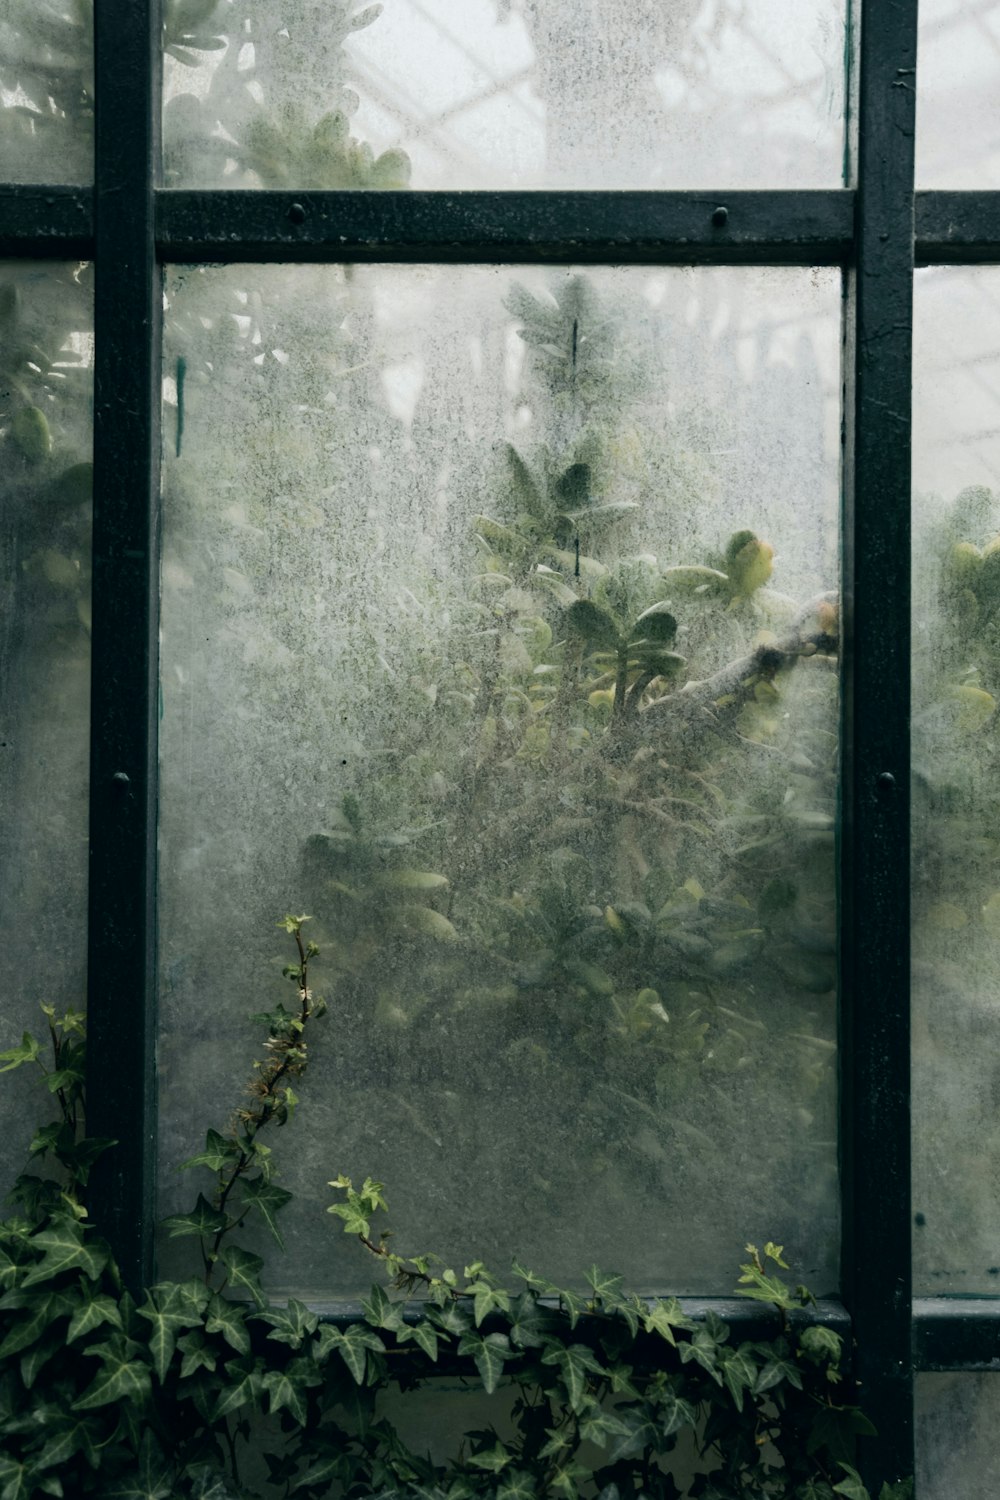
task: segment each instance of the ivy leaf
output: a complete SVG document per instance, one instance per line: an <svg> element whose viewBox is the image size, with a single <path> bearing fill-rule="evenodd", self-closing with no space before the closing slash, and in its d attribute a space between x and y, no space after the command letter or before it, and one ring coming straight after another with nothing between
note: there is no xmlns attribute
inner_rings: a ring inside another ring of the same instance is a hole
<svg viewBox="0 0 1000 1500"><path fill-rule="evenodd" d="M354 1324L343 1330L327 1325L320 1328L317 1341L317 1353L320 1358L325 1357L332 1348L338 1350L358 1386L364 1383L369 1350L380 1353L385 1351L385 1345L373 1330L360 1324Z"/></svg>
<svg viewBox="0 0 1000 1500"><path fill-rule="evenodd" d="M42 1261L31 1270L21 1283L22 1289L51 1279L68 1270L78 1270L95 1281L108 1262L108 1255L105 1249L89 1247L83 1243L83 1232L77 1224L67 1219L62 1221L55 1227L35 1234L29 1242L32 1247L45 1251Z"/></svg>
<svg viewBox="0 0 1000 1500"><path fill-rule="evenodd" d="M218 1294L213 1294L208 1306L205 1328L207 1334L221 1334L225 1340L238 1354L249 1354L251 1346L249 1332L246 1327L245 1314L242 1308Z"/></svg>
<svg viewBox="0 0 1000 1500"><path fill-rule="evenodd" d="M497 1490L497 1500L537 1500L538 1491L533 1477L522 1470L513 1470L504 1477Z"/></svg>
<svg viewBox="0 0 1000 1500"><path fill-rule="evenodd" d="M113 1403L141 1403L150 1396L152 1385L150 1369L130 1356L129 1341L117 1334L110 1342L92 1347L86 1353L102 1357L102 1367L95 1379L82 1396L72 1403L72 1410L88 1410Z"/></svg>
<svg viewBox="0 0 1000 1500"><path fill-rule="evenodd" d="M269 1410L272 1415L283 1409L288 1410L301 1427L306 1427L308 1414L303 1392L306 1388L322 1384L322 1376L311 1360L300 1358L292 1361L284 1370L271 1370L263 1376L263 1386L270 1396Z"/></svg>
<svg viewBox="0 0 1000 1500"><path fill-rule="evenodd" d="M229 1363L225 1367L225 1383L219 1394L212 1420L216 1422L245 1406L257 1401L263 1389L263 1361L247 1357Z"/></svg>
<svg viewBox="0 0 1000 1500"><path fill-rule="evenodd" d="M401 1305L390 1298L382 1286L375 1284L371 1289L369 1297L361 1302L366 1321L372 1326L401 1334L404 1328L403 1309Z"/></svg>
<svg viewBox="0 0 1000 1500"><path fill-rule="evenodd" d="M724 1351L724 1357L720 1358L720 1365L724 1383L733 1399L738 1411L742 1412L744 1392L754 1388L757 1372L755 1364L742 1347L739 1351Z"/></svg>
<svg viewBox="0 0 1000 1500"><path fill-rule="evenodd" d="M0 1454L0 1500L28 1500L34 1488L34 1481L27 1465L13 1458Z"/></svg>
<svg viewBox="0 0 1000 1500"><path fill-rule="evenodd" d="M472 1320L468 1312L453 1301L449 1301L443 1307L433 1307L428 1310L428 1315L444 1332L454 1336L463 1336L472 1329Z"/></svg>
<svg viewBox="0 0 1000 1500"><path fill-rule="evenodd" d="M64 1339L61 1329L51 1327L38 1341L23 1353L19 1365L21 1380L26 1389L31 1389L40 1371L49 1360L64 1347Z"/></svg>
<svg viewBox="0 0 1000 1500"><path fill-rule="evenodd" d="M354 1465L351 1456L339 1448L334 1449L328 1447L318 1456L310 1455L311 1461L305 1471L300 1474L291 1488L291 1493L306 1488L328 1488L335 1480L345 1488L353 1477Z"/></svg>
<svg viewBox="0 0 1000 1500"><path fill-rule="evenodd" d="M213 1129L207 1131L205 1150L181 1164L180 1170L203 1166L217 1172L223 1170L227 1163L241 1154L238 1142L234 1138L224 1136Z"/></svg>
<svg viewBox="0 0 1000 1500"><path fill-rule="evenodd" d="M832 1459L843 1466L853 1456L855 1436L872 1436L877 1433L873 1425L857 1408L840 1408L823 1406L817 1413L812 1423L806 1445L806 1450L809 1455L821 1450L826 1450Z"/></svg>
<svg viewBox="0 0 1000 1500"><path fill-rule="evenodd" d="M566 1346L552 1342L542 1357L543 1363L558 1366L560 1374L567 1391L570 1409L575 1413L580 1411L586 1386L587 1373L603 1375L604 1370L590 1349L583 1345L575 1344Z"/></svg>
<svg viewBox="0 0 1000 1500"><path fill-rule="evenodd" d="M612 1442L608 1455L610 1463L643 1457L646 1449L655 1448L659 1440L659 1430L642 1408L624 1408L618 1414L625 1430L619 1437Z"/></svg>
<svg viewBox="0 0 1000 1500"><path fill-rule="evenodd" d="M318 1316L312 1312L301 1302L292 1297L283 1311L270 1310L252 1315L259 1320L270 1324L272 1328L267 1339L288 1344L294 1349L298 1349L306 1337L315 1331L318 1325Z"/></svg>
<svg viewBox="0 0 1000 1500"><path fill-rule="evenodd" d="M501 1377L504 1361L513 1354L506 1334L490 1333L484 1337L476 1333L469 1332L460 1340L458 1353L472 1356L488 1396L493 1394Z"/></svg>
<svg viewBox="0 0 1000 1500"><path fill-rule="evenodd" d="M672 1346L676 1347L676 1341L673 1330L691 1331L696 1325L683 1312L679 1302L674 1298L663 1300L655 1300L643 1322L646 1333L657 1332Z"/></svg>
<svg viewBox="0 0 1000 1500"><path fill-rule="evenodd" d="M824 1360L834 1365L839 1365L842 1353L842 1340L834 1331L820 1325L813 1325L802 1330L799 1336L799 1347L812 1358L820 1362Z"/></svg>
<svg viewBox="0 0 1000 1500"><path fill-rule="evenodd" d="M698 1420L698 1413L694 1405L678 1394L676 1390L666 1387L657 1397L657 1409L662 1437L669 1437L686 1427L696 1428Z"/></svg>
<svg viewBox="0 0 1000 1500"><path fill-rule="evenodd" d="M832 1486L836 1494L844 1495L850 1500L870 1500L869 1494L857 1470L848 1463L840 1462L839 1466L845 1473L845 1478Z"/></svg>
<svg viewBox="0 0 1000 1500"><path fill-rule="evenodd" d="M592 1442L603 1448L607 1448L609 1440L622 1437L630 1432L623 1419L613 1412L604 1410L598 1405L583 1417L580 1423L580 1436L586 1441Z"/></svg>
<svg viewBox="0 0 1000 1500"><path fill-rule="evenodd" d="M277 1215L293 1197L292 1193L269 1182L262 1175L242 1180L244 1202L256 1208L261 1215L269 1231L281 1249L284 1249L284 1240L277 1226Z"/></svg>
<svg viewBox="0 0 1000 1500"><path fill-rule="evenodd" d="M221 1252L220 1258L227 1272L227 1283L232 1286L242 1286L246 1288L258 1309L263 1308L266 1300L260 1286L259 1275L264 1263L262 1257L233 1246L226 1246Z"/></svg>
<svg viewBox="0 0 1000 1500"><path fill-rule="evenodd" d="M595 1301L616 1306L623 1300L622 1293L623 1278L619 1275L613 1275L600 1271L597 1266L593 1265L584 1277L593 1292Z"/></svg>
<svg viewBox="0 0 1000 1500"><path fill-rule="evenodd" d="M90 1299L73 1314L66 1335L67 1344L92 1332L95 1328L107 1324L120 1331L122 1327L121 1318L117 1303L109 1296L101 1294Z"/></svg>
<svg viewBox="0 0 1000 1500"><path fill-rule="evenodd" d="M469 1464L492 1473L499 1473L513 1461L514 1455L498 1440L493 1448L469 1455Z"/></svg>
<svg viewBox="0 0 1000 1500"><path fill-rule="evenodd" d="M476 1326L480 1326L486 1316L494 1309L501 1312L507 1312L510 1308L510 1299L508 1294L503 1288L491 1286L486 1280L478 1280L467 1289L468 1294L472 1295L474 1303L474 1318Z"/></svg>
<svg viewBox="0 0 1000 1500"><path fill-rule="evenodd" d="M149 1347L154 1367L161 1384L165 1379L174 1351L177 1332L200 1324L211 1293L204 1285L195 1280L180 1284L170 1283L159 1284L151 1289L143 1306L138 1309L138 1315L153 1324L149 1336Z"/></svg>
<svg viewBox="0 0 1000 1500"><path fill-rule="evenodd" d="M760 1395L785 1380L797 1390L802 1390L802 1377L797 1367L789 1359L771 1354L757 1375L754 1393Z"/></svg>
<svg viewBox="0 0 1000 1500"><path fill-rule="evenodd" d="M211 1373L216 1370L217 1360L215 1352L205 1338L200 1329L196 1329L181 1336L177 1341L177 1347L183 1356L180 1374L181 1379L187 1379L201 1368Z"/></svg>
<svg viewBox="0 0 1000 1500"><path fill-rule="evenodd" d="M18 1292L5 1296L0 1304L0 1311L22 1309L26 1315L12 1326L0 1346L0 1359L10 1356L27 1348L42 1336L56 1318L73 1312L79 1299L65 1292L56 1291L25 1296Z"/></svg>
<svg viewBox="0 0 1000 1500"><path fill-rule="evenodd" d="M514 1302L509 1334L512 1343L522 1349L542 1347L551 1327L552 1318L546 1310L539 1307L536 1297L526 1289Z"/></svg>
<svg viewBox="0 0 1000 1500"><path fill-rule="evenodd" d="M104 1492L108 1500L172 1500L176 1493L174 1478L161 1450L151 1431L147 1430L144 1434L140 1448L135 1473L119 1480Z"/></svg>
<svg viewBox="0 0 1000 1500"><path fill-rule="evenodd" d="M204 1237L208 1237L226 1229L229 1222L226 1215L212 1206L200 1192L194 1210L188 1213L169 1216L162 1220L163 1227L167 1229L171 1237L196 1234Z"/></svg>
<svg viewBox="0 0 1000 1500"><path fill-rule="evenodd" d="M412 1340L432 1362L436 1362L438 1355L438 1337L436 1331L427 1322L423 1320L411 1326L401 1328L397 1334L398 1343L403 1344Z"/></svg>
<svg viewBox="0 0 1000 1500"><path fill-rule="evenodd" d="M47 1468L64 1466L76 1453L81 1453L92 1468L96 1468L99 1461L99 1452L94 1440L93 1419L88 1417L75 1418L66 1413L62 1420L50 1434L40 1452L34 1460L34 1467L37 1472Z"/></svg>

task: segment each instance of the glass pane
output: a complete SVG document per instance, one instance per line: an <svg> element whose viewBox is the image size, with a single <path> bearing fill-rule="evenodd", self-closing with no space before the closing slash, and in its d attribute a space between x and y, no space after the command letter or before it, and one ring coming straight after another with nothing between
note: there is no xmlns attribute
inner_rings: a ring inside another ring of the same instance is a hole
<svg viewBox="0 0 1000 1500"><path fill-rule="evenodd" d="M917 271L915 296L914 540L913 1068L915 1267L918 1286L926 1291L998 1290L1000 1217L996 1170L1000 1140L996 1043L1000 1018L1000 798L996 776L1000 646L996 563L1000 554L1000 271L993 267L967 270L937 268Z"/></svg>
<svg viewBox="0 0 1000 1500"><path fill-rule="evenodd" d="M916 1493L923 1500L994 1500L1000 1489L1000 1455L997 1450L996 1431L1000 1416L1000 1380L993 1374L939 1373L918 1375L915 1383Z"/></svg>
<svg viewBox="0 0 1000 1500"><path fill-rule="evenodd" d="M163 1163L168 1208L194 1191L167 1169L196 1150L206 1100L239 1099L239 1054L254 1055L245 1016L291 996L279 976L291 946L273 925L284 910L308 911L323 955L314 982L332 1006L315 1028L301 1120L273 1142L286 1185L301 1195L291 1216L290 1276L300 1288L355 1291L369 1270L323 1215L328 1178L370 1174L385 1182L402 1243L504 1265L515 1249L559 1278L609 1263L635 1283L728 1292L747 1231L783 1240L818 1291L836 1284L833 815L836 791L836 626L840 282L836 270L512 272L495 268L237 268L177 269L168 274L161 831Z"/></svg>
<svg viewBox="0 0 1000 1500"><path fill-rule="evenodd" d="M920 14L916 152L916 179L918 187L929 189L1000 189L1000 123L996 103L1000 87L1000 0L921 0Z"/></svg>
<svg viewBox="0 0 1000 1500"><path fill-rule="evenodd" d="M89 184L93 179L93 47L92 0L6 0L0 10L0 181L63 184Z"/></svg>
<svg viewBox="0 0 1000 1500"><path fill-rule="evenodd" d="M85 1009L88 806L91 352L92 305L90 276L87 267L9 263L0 270L0 539L0 849L0 1051L20 1041L25 1030L44 1036L45 1024L39 1005ZM0 1098L0 1136L5 1180L24 1164L41 1102L37 1079L26 1068L4 1077Z"/></svg>
<svg viewBox="0 0 1000 1500"><path fill-rule="evenodd" d="M249 0L227 8L210 0L178 0L168 15L164 127L166 183L174 186L418 188L666 187L729 183L745 187L838 186L843 171L845 0L726 0L707 6L700 0L584 0L393 0L360 8L351 0L299 0L292 15L284 0Z"/></svg>

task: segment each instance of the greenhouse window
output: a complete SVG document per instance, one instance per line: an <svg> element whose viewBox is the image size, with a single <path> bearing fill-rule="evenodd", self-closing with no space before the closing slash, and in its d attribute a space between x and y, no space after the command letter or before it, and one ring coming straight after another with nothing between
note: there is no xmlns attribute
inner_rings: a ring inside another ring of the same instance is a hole
<svg viewBox="0 0 1000 1500"><path fill-rule="evenodd" d="M821 1300L815 1318L850 1331L860 1401L879 1431L858 1446L869 1484L913 1472L915 1378L919 1494L934 1495L981 1462L945 1440L991 1406L999 1320L993 1125L996 944L1000 926L995 767L1000 189L993 127L1000 7L963 0L749 0L744 4L400 0L384 6L244 0L14 0L0 26L0 434L5 615L0 647L3 1034L20 1037L40 1002L87 1007L89 1129L118 1143L94 1166L93 1213L136 1289L181 1263L157 1222L188 1200L175 1166L201 1149L205 1099L240 1102L234 1035L282 998L283 911L309 912L319 953L311 981L327 998L298 1117L274 1145L282 1183L297 1194L271 1285L351 1327L367 1271L323 1214L330 1177L384 1180L401 1235L460 1260L526 1258L570 1282L596 1260L644 1294L672 1293L754 1330L768 1314L731 1301L732 1272L747 1237L782 1241ZM16 1172L28 1148L32 1104L18 1072L0 1097L5 1167Z"/></svg>

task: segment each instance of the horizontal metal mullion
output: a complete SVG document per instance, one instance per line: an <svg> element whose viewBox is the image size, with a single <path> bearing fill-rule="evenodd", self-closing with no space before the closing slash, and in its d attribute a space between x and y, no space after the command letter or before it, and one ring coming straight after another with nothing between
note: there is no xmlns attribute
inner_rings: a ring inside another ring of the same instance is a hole
<svg viewBox="0 0 1000 1500"><path fill-rule="evenodd" d="M1000 1298L940 1298L913 1299L913 1347L915 1368L922 1371L1000 1371Z"/></svg>
<svg viewBox="0 0 1000 1500"><path fill-rule="evenodd" d="M1000 191L928 191L915 194L916 261L918 265L1000 261Z"/></svg>
<svg viewBox="0 0 1000 1500"><path fill-rule="evenodd" d="M93 192L91 188L14 184L0 186L0 257L85 259L93 256L94 242Z"/></svg>
<svg viewBox="0 0 1000 1500"><path fill-rule="evenodd" d="M695 1322L702 1322L712 1312L729 1327L733 1345L749 1340L761 1341L777 1339L784 1330L780 1315L772 1305L738 1297L718 1298L679 1297L682 1311ZM851 1319L842 1302L835 1298L819 1299L813 1306L791 1312L789 1322L793 1327L820 1326L831 1329L842 1338L844 1345L844 1365L849 1367L852 1356ZM364 1321L364 1309L359 1301L319 1301L310 1302L310 1309L318 1315L321 1323L344 1329ZM662 1359L662 1343L658 1334L639 1334L629 1362L639 1368L655 1368ZM435 1364L435 1374L444 1377L471 1374L474 1368L471 1358L459 1354L453 1345L443 1345ZM411 1326L427 1314L427 1302L414 1299L402 1305L403 1322ZM577 1324L574 1336L578 1342L587 1343L591 1321L583 1315ZM413 1352L413 1345L409 1344L396 1351L403 1360ZM557 1304L552 1298L541 1298L542 1305L555 1308ZM488 1318L481 1331L489 1332L491 1325Z"/></svg>
<svg viewBox="0 0 1000 1500"><path fill-rule="evenodd" d="M222 259L244 261L361 259L482 260L498 256L543 261L557 257L584 260L750 262L763 259L808 264L845 262L853 252L852 194L841 190L708 193L303 193L216 191L156 193L159 254L162 260ZM94 254L93 192L90 187L0 183L0 257L89 258ZM917 265L1000 261L1000 192L925 191L915 194L915 256ZM295 204L306 214L301 225L288 219ZM712 214L725 207L725 225L712 223Z"/></svg>
<svg viewBox="0 0 1000 1500"><path fill-rule="evenodd" d="M677 1300L684 1314L695 1321L702 1322L710 1312L723 1319L736 1337L766 1339L777 1337L782 1331L781 1317L775 1307L749 1298L680 1296ZM791 1312L789 1321L794 1327L815 1326L828 1327L847 1341L851 1335L851 1318L842 1302L836 1298L821 1298L811 1306ZM319 1316L321 1322L344 1327L363 1320L364 1312L361 1301L310 1299L309 1308ZM428 1305L425 1300L412 1299L403 1304L403 1320L412 1324L425 1315ZM544 1296L540 1301L542 1305L556 1307L556 1302Z"/></svg>
<svg viewBox="0 0 1000 1500"><path fill-rule="evenodd" d="M853 239L853 193L841 189L828 191L720 192L689 193L624 191L562 192L337 192L167 191L157 194L157 250L162 261L379 261L445 263L484 262L630 264L772 262L810 265L840 263L850 256Z"/></svg>

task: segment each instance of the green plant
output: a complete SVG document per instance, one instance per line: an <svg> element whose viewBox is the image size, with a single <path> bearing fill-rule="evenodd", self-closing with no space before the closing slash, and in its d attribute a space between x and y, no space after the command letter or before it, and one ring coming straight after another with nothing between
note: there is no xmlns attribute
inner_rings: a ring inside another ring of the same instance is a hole
<svg viewBox="0 0 1000 1500"><path fill-rule="evenodd" d="M591 1268L580 1291L562 1289L516 1263L506 1282L475 1261L459 1275L432 1256L399 1255L371 1220L386 1207L382 1184L337 1178L331 1210L386 1270L391 1286L374 1285L356 1322L323 1322L300 1301L269 1304L258 1279L262 1262L233 1238L252 1214L281 1242L276 1219L290 1196L276 1186L262 1131L290 1120L307 1059L306 1027L323 1008L310 989L309 966L319 950L302 936L303 916L281 922L296 944L296 961L285 969L298 1003L261 1016L269 1034L244 1104L186 1167L212 1174L211 1194L166 1222L167 1232L199 1241L200 1275L155 1285L133 1298L86 1210L86 1189L92 1160L115 1143L85 1138L83 1018L46 1009L50 1050L31 1034L0 1056L4 1071L36 1067L60 1112L31 1142L35 1159L55 1158L57 1178L21 1173L11 1196L17 1212L0 1226L0 1496L7 1500L43 1495L133 1500L228 1500L255 1495L380 1497L385 1500L519 1500L597 1494L605 1500L787 1496L800 1500L867 1499L852 1462L855 1438L873 1430L855 1406L839 1398L841 1341L832 1330L808 1320L810 1293L786 1284L781 1246L749 1247L739 1291L776 1308L774 1337L737 1343L719 1318L689 1319L676 1300L626 1294L620 1277ZM408 1448L379 1404L383 1391L410 1392L457 1365L495 1401L498 1415L489 1427L468 1432L459 1452L444 1462ZM884 1486L882 1500L908 1494L905 1486Z"/></svg>

